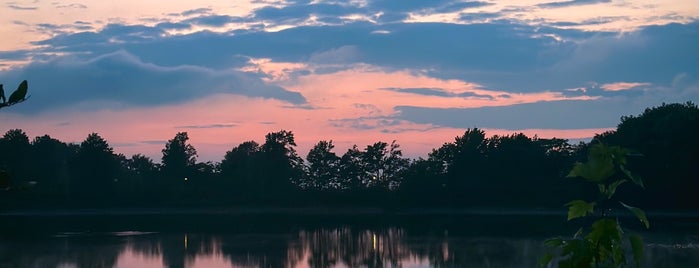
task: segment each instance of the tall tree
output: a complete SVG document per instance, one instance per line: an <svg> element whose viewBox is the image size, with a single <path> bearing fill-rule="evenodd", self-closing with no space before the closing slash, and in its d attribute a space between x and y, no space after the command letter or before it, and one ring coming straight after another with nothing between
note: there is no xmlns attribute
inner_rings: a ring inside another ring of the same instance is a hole
<svg viewBox="0 0 699 268"><path fill-rule="evenodd" d="M633 170L638 172L638 176L642 177L647 187L642 196L648 196L643 200L634 200L642 206L649 207L658 206L680 208L699 208L699 199L696 194L696 189L699 189L699 165L697 161L699 157L699 140L695 137L699 130L699 107L691 102L684 103L664 104L657 107L647 108L642 114L622 117L620 123L615 131L604 133L595 137L603 143L629 148L634 151L635 155L629 158ZM623 191L619 194L633 200L642 195L637 193Z"/></svg>
<svg viewBox="0 0 699 268"><path fill-rule="evenodd" d="M180 132L175 135L175 137L167 142L164 149L162 151L162 174L168 178L166 179L173 179L182 180L192 175L194 171L194 167L196 162L197 152L195 148L190 144L188 144L189 138L187 132Z"/></svg>
<svg viewBox="0 0 699 268"><path fill-rule="evenodd" d="M340 183L339 177L340 171L340 158L332 151L335 147L332 141L319 141L309 152L306 158L308 162L308 178L304 184L304 188L311 188L321 190L340 189Z"/></svg>
<svg viewBox="0 0 699 268"><path fill-rule="evenodd" d="M118 174L120 163L109 144L100 136L96 133L91 133L81 144L71 164L71 170L74 180L70 186L77 191L79 195L84 197L105 198L111 197L113 186Z"/></svg>
<svg viewBox="0 0 699 268"><path fill-rule="evenodd" d="M74 145L69 145L47 135L35 137L32 143L32 154L33 176L38 182L38 187L45 193L52 195L66 195L68 190L69 174L69 159L73 158L77 152L78 148Z"/></svg>
<svg viewBox="0 0 699 268"><path fill-rule="evenodd" d="M387 189L395 189L399 184L404 171L408 168L409 160L402 157L402 152L399 148L400 146L394 141L389 145L384 142L377 142L371 145L368 145L362 155L362 160L364 168L365 176L363 183L366 187L379 187Z"/></svg>
<svg viewBox="0 0 699 268"><path fill-rule="evenodd" d="M25 132L20 129L12 129L7 131L0 140L0 157L0 170L4 170L5 175L9 181L10 187L15 187L21 185L25 185L30 181L31 169L30 156L31 148L28 137Z"/></svg>
<svg viewBox="0 0 699 268"><path fill-rule="evenodd" d="M240 144L229 151L227 151L220 165L220 173L226 193L233 193L232 199L249 199L259 191L261 191L260 166L259 162L261 149L258 143L254 141L247 141Z"/></svg>
<svg viewBox="0 0 699 268"><path fill-rule="evenodd" d="M265 142L261 147L261 159L264 166L263 173L265 193L266 197L280 198L284 195L289 194L297 187L294 184L300 181L304 173L305 166L302 158L298 156L295 149L296 145L292 131L281 130L281 131L269 133L265 136Z"/></svg>
<svg viewBox="0 0 699 268"><path fill-rule="evenodd" d="M341 189L345 190L354 191L361 190L365 188L364 181L365 175L365 171L362 157L363 153L362 150L361 152L355 144L353 147L348 149L343 155L340 160L340 171Z"/></svg>
<svg viewBox="0 0 699 268"><path fill-rule="evenodd" d="M454 201L462 203L464 199L473 198L468 193L469 189L475 187L487 177L489 173L486 166L486 157L487 141L484 131L477 128L472 129L467 129L462 136L456 137L454 142L450 143L446 143L441 147L432 151L429 156L430 160L442 163L443 171L446 177L446 186L449 191L449 195Z"/></svg>

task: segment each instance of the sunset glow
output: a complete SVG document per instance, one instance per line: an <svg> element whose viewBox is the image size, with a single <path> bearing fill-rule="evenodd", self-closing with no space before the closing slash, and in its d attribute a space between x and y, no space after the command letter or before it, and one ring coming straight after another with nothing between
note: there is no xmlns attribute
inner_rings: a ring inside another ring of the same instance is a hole
<svg viewBox="0 0 699 268"><path fill-rule="evenodd" d="M18 1L2 3L0 57L0 80L10 92L23 79L29 80L31 100L1 112L2 132L19 127L31 137L47 134L62 141L80 143L89 133L98 132L117 152L127 155L142 153L159 160L164 143L178 132L187 131L202 161L220 161L226 151L249 139L262 142L266 133L284 129L294 132L301 156L320 140L333 140L339 155L355 144L361 147L380 141L398 141L407 157L425 157L431 150L476 126L490 135L521 133L531 136L585 140L615 127L621 116L640 113L646 107L674 101L697 101L699 95L698 5L689 1L492 1L439 1L429 4L414 2L399 5L365 1L234 1L230 3L186 1L85 1L79 2Z"/></svg>

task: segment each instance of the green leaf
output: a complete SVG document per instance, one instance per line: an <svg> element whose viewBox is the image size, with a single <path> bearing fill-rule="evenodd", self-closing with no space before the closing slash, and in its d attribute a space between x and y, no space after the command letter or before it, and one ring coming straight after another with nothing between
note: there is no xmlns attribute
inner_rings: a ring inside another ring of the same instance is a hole
<svg viewBox="0 0 699 268"><path fill-rule="evenodd" d="M641 179L637 177L632 175L630 171L626 169L624 165L620 165L620 170L630 179L636 184L643 188L645 188L645 187L642 180Z"/></svg>
<svg viewBox="0 0 699 268"><path fill-rule="evenodd" d="M28 89L28 84L26 80L24 80L18 87L18 89L10 95L9 100L8 98L8 103L11 104L17 103L25 99Z"/></svg>
<svg viewBox="0 0 699 268"><path fill-rule="evenodd" d="M617 187L627 181L624 179L620 180L619 180L612 183L607 187L607 193L606 191L607 199L611 199L614 194L615 194Z"/></svg>
<svg viewBox="0 0 699 268"><path fill-rule="evenodd" d="M569 207L568 212L567 220L571 220L576 218L583 217L589 214L593 214L594 207L596 204L595 202L589 203L586 202L582 200L574 200L570 202L565 205Z"/></svg>
<svg viewBox="0 0 699 268"><path fill-rule="evenodd" d="M548 252L547 252L538 260L539 267L546 267L550 263L553 258L554 257L552 253Z"/></svg>
<svg viewBox="0 0 699 268"><path fill-rule="evenodd" d="M636 264L636 268L641 266L641 262L643 258L644 252L644 244L640 235L636 234L633 234L629 236L629 241L631 245L633 257Z"/></svg>
<svg viewBox="0 0 699 268"><path fill-rule="evenodd" d="M632 212L644 225L648 230L649 226L649 222L644 211L638 208L631 206L628 205L622 202L619 203Z"/></svg>
<svg viewBox="0 0 699 268"><path fill-rule="evenodd" d="M554 248L563 245L564 243L563 239L559 237L554 237L556 238L551 238L544 241L544 243L546 246Z"/></svg>
<svg viewBox="0 0 699 268"><path fill-rule="evenodd" d="M608 244L611 242L617 242L621 241L622 232L616 220L610 219L602 219L595 221L592 225L591 232L585 237L588 239L594 244Z"/></svg>
<svg viewBox="0 0 699 268"><path fill-rule="evenodd" d="M608 147L601 144L596 144L591 149L586 163L576 163L573 168L567 176L568 177L581 177L592 182L600 182L605 180L613 175L615 171L614 168L613 151Z"/></svg>
<svg viewBox="0 0 699 268"><path fill-rule="evenodd" d="M586 240L594 246L595 255L598 256L597 262L599 263L612 262L616 264L624 263L624 257L622 243L621 243L623 232L618 224L616 220L606 218L595 221L592 225L591 232L586 236Z"/></svg>

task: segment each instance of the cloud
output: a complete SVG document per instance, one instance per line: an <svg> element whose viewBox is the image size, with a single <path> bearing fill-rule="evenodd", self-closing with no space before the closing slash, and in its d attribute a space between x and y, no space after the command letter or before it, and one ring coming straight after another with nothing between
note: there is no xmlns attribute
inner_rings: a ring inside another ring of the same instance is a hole
<svg viewBox="0 0 699 268"><path fill-rule="evenodd" d="M579 101L572 100L566 101L541 102L503 106L472 108L437 108L406 106L395 107L398 114L397 118L403 120L421 124L433 124L444 127L463 128L470 128L475 127L513 130L522 129L570 129L593 128L606 128L615 126L620 116L634 111L619 105L619 101L608 100L604 101Z"/></svg>
<svg viewBox="0 0 699 268"><path fill-rule="evenodd" d="M11 9L23 11L36 10L38 9L38 7L32 6L21 6L14 2L8 2L10 3L6 3L6 7L10 8Z"/></svg>
<svg viewBox="0 0 699 268"><path fill-rule="evenodd" d="M220 27L224 26L229 23L240 22L242 18L225 15L204 15L202 16L194 17L183 21L180 23L199 25L203 26Z"/></svg>
<svg viewBox="0 0 699 268"><path fill-rule="evenodd" d="M81 9L87 9L88 7L86 5L78 3L64 4L60 4L54 3L56 8L60 9L64 8Z"/></svg>
<svg viewBox="0 0 699 268"><path fill-rule="evenodd" d="M154 145L163 145L167 143L167 140L143 140L145 141L140 141L140 143Z"/></svg>
<svg viewBox="0 0 699 268"><path fill-rule="evenodd" d="M313 60L353 63L358 61L387 68L421 70L424 74L446 79L457 79L476 82L486 87L518 92L553 90L578 87L588 82L610 83L618 81L635 81L644 80L655 84L665 83L679 73L695 73L699 70L696 47L692 40L698 35L699 23L654 26L623 34L585 32L580 30L566 30L549 27L534 27L499 20L499 22L462 25L438 23L387 24L383 25L362 22L336 26L297 27L277 32L214 33L202 32L173 36L164 35L171 24L161 24L156 27L112 25L101 31L60 35L34 44L45 46L42 50L52 53L79 53L102 54L124 48L146 61L165 66L196 65L211 68L241 67L247 65L249 58L268 58L273 61L298 62ZM188 53L181 53L183 47L187 48ZM377 30L388 34L374 34ZM659 69L652 66L666 66Z"/></svg>
<svg viewBox="0 0 699 268"><path fill-rule="evenodd" d="M268 6L260 8L254 11L254 18L259 20L270 21L277 23L287 23L293 21L297 21L306 19L312 14L321 18L330 17L336 18L352 14L365 13L365 9L353 6L336 3L316 3L318 4L292 5L281 7Z"/></svg>
<svg viewBox="0 0 699 268"><path fill-rule="evenodd" d="M175 22L163 22L156 24L154 27L166 30L184 30L191 29L192 25L187 23Z"/></svg>
<svg viewBox="0 0 699 268"><path fill-rule="evenodd" d="M218 123L220 124L214 124L196 125L192 125L176 126L176 128L185 129L206 129L225 128L230 128L238 126L236 125L238 124L226 123L222 123L224 124Z"/></svg>
<svg viewBox="0 0 699 268"><path fill-rule="evenodd" d="M185 16L188 16L206 14L211 13L213 10L210 8L198 8L196 9L192 9L184 11L177 15Z"/></svg>
<svg viewBox="0 0 699 268"><path fill-rule="evenodd" d="M254 75L232 70L219 71L195 66L165 67L145 62L124 50L84 60L68 57L62 57L46 62L36 62L19 69L14 69L0 75L3 81L14 81L22 78L30 81L30 89L32 93L32 101L14 110L23 112L40 111L63 106L82 105L87 109L112 108L158 105L190 101L214 94L234 94L253 97L278 99L295 104L302 104L307 101L300 93L288 91L278 86L268 85Z"/></svg>
<svg viewBox="0 0 699 268"><path fill-rule="evenodd" d="M569 0L571 1L550 2L537 5L538 6L544 8L557 8L573 6L587 5L603 3L609 3L612 1L610 0Z"/></svg>
<svg viewBox="0 0 699 268"><path fill-rule="evenodd" d="M627 90L643 86L649 86L652 84L648 83L627 82L615 82L617 83L612 83L604 84L600 86L603 90L608 91L620 91Z"/></svg>
<svg viewBox="0 0 699 268"><path fill-rule="evenodd" d="M462 98L477 98L493 100L495 96L484 94L479 94L474 92L466 91L456 93L447 91L443 89L435 88L382 88L386 90L398 92L428 96L447 97L451 98L455 97Z"/></svg>
<svg viewBox="0 0 699 268"><path fill-rule="evenodd" d="M358 62L361 58L361 52L355 46L347 45L333 49L312 54L307 62L318 64L337 64Z"/></svg>

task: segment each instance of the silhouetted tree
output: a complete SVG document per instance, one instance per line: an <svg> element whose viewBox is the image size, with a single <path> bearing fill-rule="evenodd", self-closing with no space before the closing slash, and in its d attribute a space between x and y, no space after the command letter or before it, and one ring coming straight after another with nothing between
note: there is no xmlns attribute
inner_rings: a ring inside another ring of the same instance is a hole
<svg viewBox="0 0 699 268"><path fill-rule="evenodd" d="M349 149L343 155L340 160L340 168L341 188L346 190L355 191L364 189L363 177L365 177L364 166L362 158L362 153L355 144L353 147Z"/></svg>
<svg viewBox="0 0 699 268"><path fill-rule="evenodd" d="M403 179L398 190L398 194L402 204L409 205L418 205L422 206L440 204L445 204L446 184L446 178L443 169L443 163L433 160L421 158L412 162L403 176Z"/></svg>
<svg viewBox="0 0 699 268"><path fill-rule="evenodd" d="M302 187L321 190L340 189L340 158L332 151L335 147L331 141L319 141L309 152L306 158L309 164L308 167L308 178Z"/></svg>
<svg viewBox="0 0 699 268"><path fill-rule="evenodd" d="M32 155L31 159L33 175L32 176L38 181L37 188L41 189L41 192L50 196L60 196L65 197L68 193L68 185L70 177L69 159L73 158L78 150L77 146L64 143L47 135L35 137L32 143Z"/></svg>
<svg viewBox="0 0 699 268"><path fill-rule="evenodd" d="M486 166L486 159L485 155L487 147L487 140L485 136L485 132L477 128L472 129L467 129L463 135L455 138L454 143L446 143L441 147L432 151L429 155L429 159L433 161L441 162L446 179L446 186L449 191L449 196L455 201L459 203L468 198L472 198L473 188L476 187L486 179L489 172Z"/></svg>
<svg viewBox="0 0 699 268"><path fill-rule="evenodd" d="M297 154L295 149L296 143L295 144L293 133L285 130L270 133L265 136L265 142L261 147L261 165L263 166L261 179L263 180L262 188L260 192L261 196L274 199L279 198L291 193L296 187L294 183L299 182L303 175L305 166L302 159Z"/></svg>
<svg viewBox="0 0 699 268"><path fill-rule="evenodd" d="M387 143L383 142L377 142L366 147L365 151L360 155L363 163L365 175L363 179L363 184L367 187L378 187L386 189L394 189L399 185L402 174L408 167L409 161L402 157L402 151L398 148L400 147L394 140L389 147Z"/></svg>
<svg viewBox="0 0 699 268"><path fill-rule="evenodd" d="M0 153L0 170L4 170L5 174L7 177L10 187L16 187L20 186L24 187L28 186L28 183L34 179L30 179L31 173L31 166L30 159L31 147L26 133L20 129L13 129L6 132L0 140Z"/></svg>
<svg viewBox="0 0 699 268"><path fill-rule="evenodd" d="M112 197L114 184L118 179L117 175L119 170L120 164L113 150L105 140L96 133L91 133L81 144L71 164L71 172L73 181L68 183L70 188L74 189L78 196L82 198L89 198L104 199Z"/></svg>
<svg viewBox="0 0 699 268"><path fill-rule="evenodd" d="M699 140L696 136L699 131L699 108L691 102L686 103L664 104L658 107L647 108L642 114L635 116L624 116L615 131L600 134L595 138L606 144L616 145L633 150L636 154L629 159L632 168L647 186L642 195L647 197L642 200L636 200L640 194L633 192L640 190L621 191L620 195L636 202L641 206L650 207L699 208L699 198L695 192L699 187Z"/></svg>
<svg viewBox="0 0 699 268"><path fill-rule="evenodd" d="M228 195L233 195L232 199L247 199L251 198L253 193L257 191L261 191L261 180L259 177L260 157L261 149L258 143L254 141L246 141L235 147L231 150L227 151L220 165L220 174L223 181L224 187Z"/></svg>
<svg viewBox="0 0 699 268"><path fill-rule="evenodd" d="M196 162L197 152L193 146L187 143L189 139L187 132L180 132L175 135L175 137L167 142L164 149L162 151L162 174L168 178L166 179L183 180L193 174L194 166Z"/></svg>

